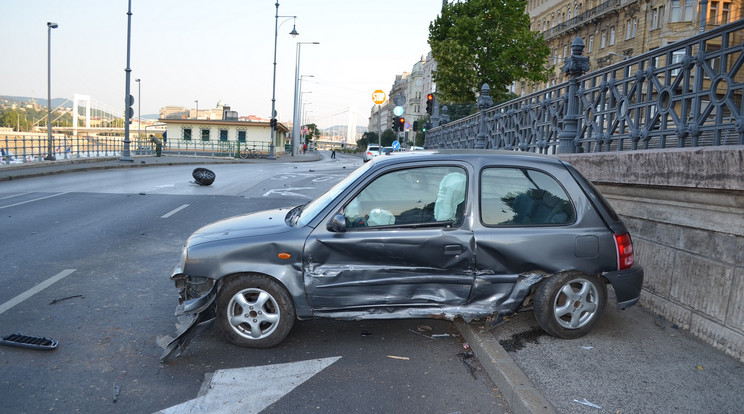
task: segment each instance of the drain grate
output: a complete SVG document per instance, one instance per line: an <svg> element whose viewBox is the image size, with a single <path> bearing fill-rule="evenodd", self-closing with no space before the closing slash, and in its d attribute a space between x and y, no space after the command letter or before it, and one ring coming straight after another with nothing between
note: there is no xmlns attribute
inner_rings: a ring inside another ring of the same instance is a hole
<svg viewBox="0 0 744 414"><path fill-rule="evenodd" d="M42 350L51 350L57 348L58 342L50 338L33 336L17 333L4 336L0 340L0 344L9 346L13 346L31 349Z"/></svg>

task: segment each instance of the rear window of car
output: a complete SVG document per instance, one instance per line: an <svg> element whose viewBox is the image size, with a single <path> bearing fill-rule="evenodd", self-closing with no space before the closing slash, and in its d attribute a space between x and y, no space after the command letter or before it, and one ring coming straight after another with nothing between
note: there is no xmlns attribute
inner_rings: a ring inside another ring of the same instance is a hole
<svg viewBox="0 0 744 414"><path fill-rule="evenodd" d="M480 202L481 222L488 226L528 226L561 225L572 223L575 219L575 212L572 204L563 187L551 176L543 172L524 168L495 167L484 169L481 174L480 185Z"/></svg>
<svg viewBox="0 0 744 414"><path fill-rule="evenodd" d="M368 148L368 151L379 151L379 147L378 146L374 146L370 145Z"/></svg>

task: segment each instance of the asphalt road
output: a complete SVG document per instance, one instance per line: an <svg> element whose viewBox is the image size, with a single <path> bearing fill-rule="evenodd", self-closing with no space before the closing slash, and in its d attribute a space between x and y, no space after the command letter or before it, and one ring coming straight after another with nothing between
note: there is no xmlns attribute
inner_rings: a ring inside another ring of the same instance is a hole
<svg viewBox="0 0 744 414"><path fill-rule="evenodd" d="M364 412L510 413L507 403L475 359L468 357L462 338L450 322L424 320L349 322L322 320L298 322L285 342L270 350L249 350L227 344L214 329L197 338L183 355L162 365L156 339L174 333L176 291L168 278L186 238L194 229L217 219L278 206L302 204L334 184L361 163L356 157L333 162L265 165L213 165L218 179L208 188L189 183L192 166L171 166L65 174L0 183L0 334L22 333L53 338L60 343L55 351L41 351L0 346L0 398L2 411L20 413L57 412L176 412L198 396L204 384L221 371L241 379L236 370L269 366L263 376L233 383L224 404L234 404L234 400L265 399L264 412ZM288 388L281 374L284 364L333 361L281 395L266 395L265 390Z"/></svg>

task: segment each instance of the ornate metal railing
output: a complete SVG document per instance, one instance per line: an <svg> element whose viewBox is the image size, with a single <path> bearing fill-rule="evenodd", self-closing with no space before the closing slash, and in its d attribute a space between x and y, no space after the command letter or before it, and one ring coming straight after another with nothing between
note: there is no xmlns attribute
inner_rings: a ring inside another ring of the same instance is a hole
<svg viewBox="0 0 744 414"><path fill-rule="evenodd" d="M572 51L563 68L568 78L566 82L496 106L490 106L488 84L482 88L478 113L427 131L425 148L491 148L545 153L598 152L659 148L734 145L744 145L744 19L589 73L588 58L583 56L584 43L579 37L573 41Z"/></svg>
<svg viewBox="0 0 744 414"><path fill-rule="evenodd" d="M58 134L53 134L52 155L58 160L78 158L113 157L120 157L123 149L123 137L119 136L89 135L70 136ZM49 155L49 142L47 134L13 132L0 135L0 149L2 153L2 163L6 164L42 161ZM147 155L156 153L151 142L134 139L130 146L131 155Z"/></svg>

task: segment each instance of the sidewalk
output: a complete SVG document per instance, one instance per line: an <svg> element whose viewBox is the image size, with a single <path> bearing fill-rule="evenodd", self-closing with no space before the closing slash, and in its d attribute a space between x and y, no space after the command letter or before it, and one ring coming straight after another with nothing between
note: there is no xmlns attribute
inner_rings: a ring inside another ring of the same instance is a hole
<svg viewBox="0 0 744 414"><path fill-rule="evenodd" d="M616 309L610 288L608 305L599 325L587 336L573 340L561 340L547 335L539 329L531 312L522 312L498 327L489 329L482 323L456 323L481 363L516 413L597 413L744 413L744 364L702 342L639 305L621 311Z"/></svg>
<svg viewBox="0 0 744 414"><path fill-rule="evenodd" d="M240 159L221 157L213 157L178 155L165 155L161 157L149 156L132 156L133 161L122 161L117 157L81 158L60 159L53 161L38 161L23 163L0 164L0 182L4 181L64 173L107 169L126 168L135 168L153 166L182 165L202 165L232 163L276 163L299 162L309 162L321 160L324 156L319 152L313 151L294 156L286 155L278 156L274 161L265 158L255 159Z"/></svg>
<svg viewBox="0 0 744 414"><path fill-rule="evenodd" d="M531 312L519 313L498 327L486 326L483 322L455 323L482 365L511 406L514 413L610 414L645 413L744 413L744 364L702 342L638 305L622 311L616 309L611 288L607 307L599 325L587 336L574 340L561 340L548 336L537 327ZM282 156L275 160L259 159L234 159L167 155L162 157L135 156L133 161L121 161L117 158L46 161L23 164L0 165L0 181L79 171L186 164L201 165L224 163L277 163L317 161L329 157L328 153L309 152L296 156Z"/></svg>

